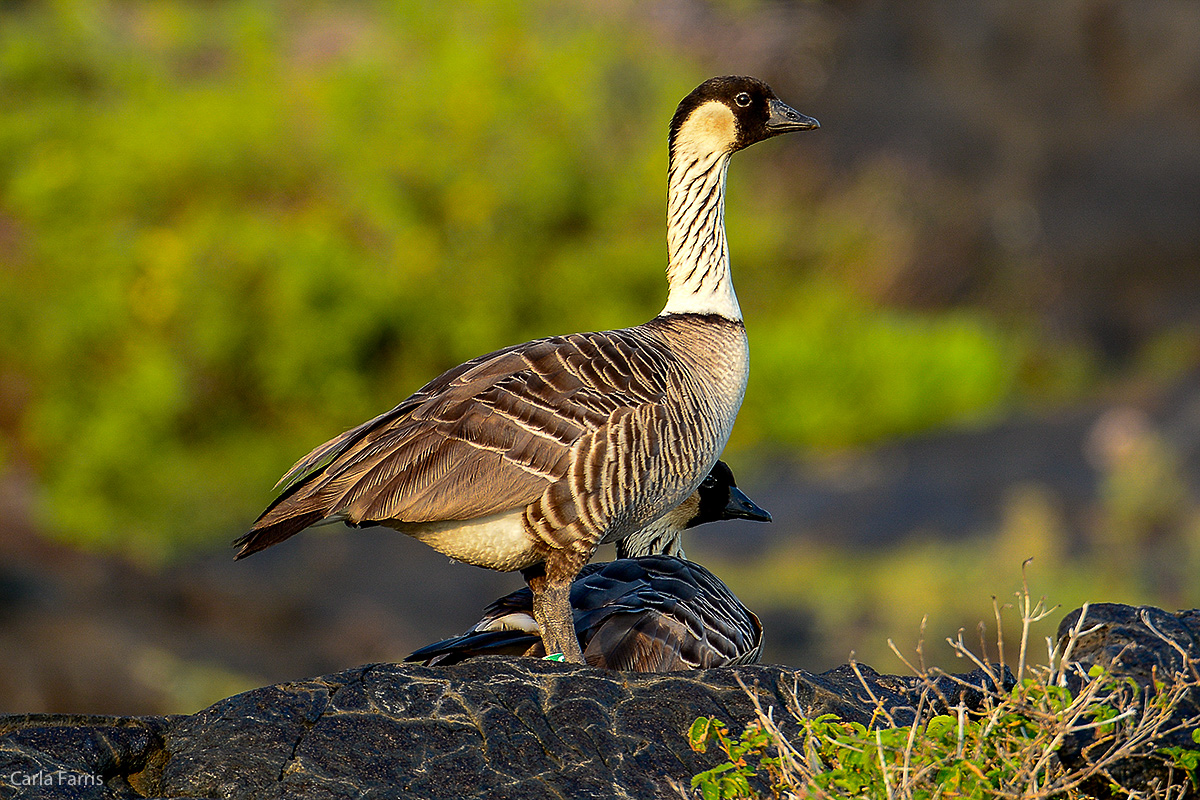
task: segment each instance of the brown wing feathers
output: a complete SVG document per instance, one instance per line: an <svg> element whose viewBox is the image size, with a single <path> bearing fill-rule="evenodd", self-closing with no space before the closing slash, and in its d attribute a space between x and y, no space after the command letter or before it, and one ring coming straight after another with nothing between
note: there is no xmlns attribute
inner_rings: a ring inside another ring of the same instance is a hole
<svg viewBox="0 0 1200 800"><path fill-rule="evenodd" d="M568 473L570 448L584 435L598 431L638 407L663 401L662 356L632 329L538 340L474 359L438 377L392 410L319 446L294 466L283 479L292 482L256 522L252 530L238 540L240 558L285 539L311 525L327 519L343 519L352 524L397 520L407 522L471 519L531 504ZM619 424L608 436L597 436L588 461L604 460L610 452L626 463L631 442L642 444L638 457L650 455L641 439ZM585 496L593 507L599 501L587 489L609 483L594 473L563 487L576 497ZM586 509L590 522L601 522L606 510L599 506ZM631 479L632 468L624 462L620 478ZM605 497L603 505L613 508L614 497Z"/></svg>

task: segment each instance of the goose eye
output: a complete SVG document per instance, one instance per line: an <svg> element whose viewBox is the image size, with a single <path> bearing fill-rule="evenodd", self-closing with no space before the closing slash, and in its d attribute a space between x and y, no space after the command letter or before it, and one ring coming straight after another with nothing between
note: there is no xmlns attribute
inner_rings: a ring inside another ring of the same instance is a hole
<svg viewBox="0 0 1200 800"><path fill-rule="evenodd" d="M741 92L736 95L734 99L735 103L740 107L744 108L749 106L751 102L751 98L749 94L745 92Z"/></svg>

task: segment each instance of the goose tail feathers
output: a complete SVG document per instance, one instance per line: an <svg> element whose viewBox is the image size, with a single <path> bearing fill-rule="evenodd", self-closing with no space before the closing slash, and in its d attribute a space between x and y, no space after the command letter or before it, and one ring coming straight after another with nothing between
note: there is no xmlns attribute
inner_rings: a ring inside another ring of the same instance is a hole
<svg viewBox="0 0 1200 800"><path fill-rule="evenodd" d="M325 516L323 511L313 511L286 518L251 530L234 541L233 546L240 548L234 559L239 560L287 539L305 529L322 521Z"/></svg>

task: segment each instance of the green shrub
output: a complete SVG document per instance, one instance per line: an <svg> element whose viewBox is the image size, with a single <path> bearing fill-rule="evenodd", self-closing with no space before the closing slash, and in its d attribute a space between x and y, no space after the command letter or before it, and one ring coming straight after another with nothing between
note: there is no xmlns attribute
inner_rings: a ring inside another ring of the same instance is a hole
<svg viewBox="0 0 1200 800"><path fill-rule="evenodd" d="M1119 678L1096 666L1076 695L1063 686L1063 678L1086 614L1047 667L1025 666L1030 624L1048 615L1043 603L1032 604L1027 592L1020 597L1023 635L1017 672L1022 679L1008 691L984 689L982 706L974 709L952 704L936 687L937 669L914 668L925 685L912 725L898 725L881 703L870 727L829 714L811 718L789 715L798 732L786 734L773 709L763 709L756 694L747 688L758 714L735 739L726 724L710 716L697 719L687 734L692 748L701 753L714 743L726 756L722 763L693 777L691 787L702 800L761 797L749 779L760 777L771 796L837 800L856 797L886 799L897 798L1085 798L1100 786L1116 795L1129 793L1111 769L1129 757L1160 757L1178 771L1168 783L1136 796L1172 798L1197 785L1200 750L1177 747L1159 749L1159 738L1178 728L1176 711L1187 696L1200 690L1196 669L1161 678L1150 693L1129 678ZM1091 734L1083 765L1067 766L1057 756L1068 735ZM999 673L965 648L960 636L950 642L959 654L992 673L991 686L1000 686ZM1192 739L1200 745L1200 718L1181 723L1192 728Z"/></svg>

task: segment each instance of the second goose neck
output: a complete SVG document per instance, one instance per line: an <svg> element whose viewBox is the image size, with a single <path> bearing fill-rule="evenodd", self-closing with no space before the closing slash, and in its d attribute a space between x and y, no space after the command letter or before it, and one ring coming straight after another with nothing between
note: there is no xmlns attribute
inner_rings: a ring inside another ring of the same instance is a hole
<svg viewBox="0 0 1200 800"><path fill-rule="evenodd" d="M730 154L726 152L701 153L678 147L672 154L668 174L668 268L669 296L662 314L716 314L730 319L741 320L741 313L730 276L729 257L724 225L724 191Z"/></svg>

